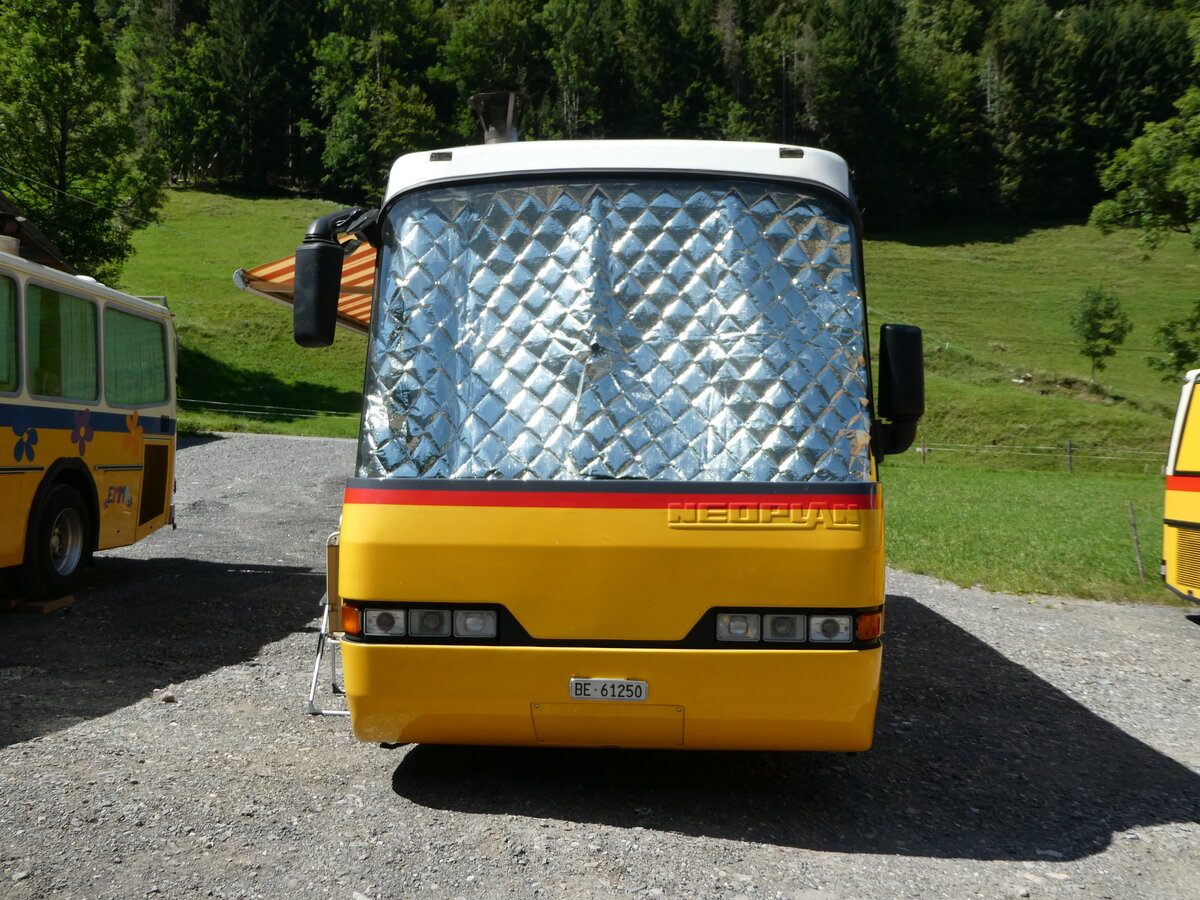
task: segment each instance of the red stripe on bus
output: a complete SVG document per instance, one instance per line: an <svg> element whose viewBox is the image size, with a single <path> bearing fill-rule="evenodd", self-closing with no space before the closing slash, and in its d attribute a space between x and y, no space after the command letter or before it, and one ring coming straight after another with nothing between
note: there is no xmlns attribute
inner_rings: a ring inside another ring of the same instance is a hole
<svg viewBox="0 0 1200 900"><path fill-rule="evenodd" d="M1166 477L1166 490L1200 492L1200 476L1183 476L1175 475Z"/></svg>
<svg viewBox="0 0 1200 900"><path fill-rule="evenodd" d="M727 507L742 507L749 506L796 509L837 507L843 509L874 509L878 503L875 494L799 494L783 496L776 494L680 494L573 492L548 492L445 490L430 491L403 489L393 490L346 488L345 503L351 504L555 508L661 509L675 505L712 503Z"/></svg>

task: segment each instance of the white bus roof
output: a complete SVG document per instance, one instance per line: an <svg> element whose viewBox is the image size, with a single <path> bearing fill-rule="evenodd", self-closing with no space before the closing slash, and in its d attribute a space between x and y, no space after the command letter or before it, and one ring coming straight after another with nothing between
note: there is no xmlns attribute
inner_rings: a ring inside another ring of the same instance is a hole
<svg viewBox="0 0 1200 900"><path fill-rule="evenodd" d="M535 141L466 146L450 149L412 153L401 157L392 165L387 190L387 199L421 186L449 181L530 174L573 172L587 173L656 172L712 174L778 179L820 184L851 200L853 196L847 164L841 157L828 151L774 143L668 140L577 140L573 141Z"/></svg>
<svg viewBox="0 0 1200 900"><path fill-rule="evenodd" d="M0 269L22 274L46 285L77 293L85 293L97 298L115 302L162 317L174 316L164 303L157 303L147 299L127 294L104 285L89 277L73 275L24 259L13 254L0 252Z"/></svg>

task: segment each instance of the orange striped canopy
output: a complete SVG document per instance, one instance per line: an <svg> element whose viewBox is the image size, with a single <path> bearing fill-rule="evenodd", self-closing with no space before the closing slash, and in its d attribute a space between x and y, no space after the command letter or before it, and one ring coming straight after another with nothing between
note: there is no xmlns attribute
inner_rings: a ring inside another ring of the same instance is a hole
<svg viewBox="0 0 1200 900"><path fill-rule="evenodd" d="M367 333L370 319L376 251L370 244L361 243L344 258L337 316L338 325L360 333ZM234 282L239 288L290 307L294 302L295 255L250 269L238 269L234 274ZM340 239L344 245L354 239L351 234Z"/></svg>

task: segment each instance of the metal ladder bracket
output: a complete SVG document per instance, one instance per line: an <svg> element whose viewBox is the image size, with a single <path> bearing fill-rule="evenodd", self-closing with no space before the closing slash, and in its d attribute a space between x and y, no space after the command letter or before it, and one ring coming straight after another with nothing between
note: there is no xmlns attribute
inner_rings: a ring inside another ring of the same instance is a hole
<svg viewBox="0 0 1200 900"><path fill-rule="evenodd" d="M338 591L339 569L340 531L334 531L326 540L327 567L326 572L327 590L320 602L322 613L315 658L307 701L307 710L310 715L325 716L349 716L348 709L326 709L316 704L316 694L322 663L328 644L338 645L338 652L330 653L330 689L335 696L345 696L345 690L338 682L337 665L341 642L334 634L332 625L340 623L342 609L341 598Z"/></svg>
<svg viewBox="0 0 1200 900"><path fill-rule="evenodd" d="M328 643L340 646L341 641L329 631L329 608L326 595L321 601L323 610L311 680L307 700L307 713L316 716L349 716L349 711L342 709L327 709L317 705L316 695L322 664ZM337 653L329 653L330 665L329 681L331 692L335 695L345 696L345 690L337 681Z"/></svg>

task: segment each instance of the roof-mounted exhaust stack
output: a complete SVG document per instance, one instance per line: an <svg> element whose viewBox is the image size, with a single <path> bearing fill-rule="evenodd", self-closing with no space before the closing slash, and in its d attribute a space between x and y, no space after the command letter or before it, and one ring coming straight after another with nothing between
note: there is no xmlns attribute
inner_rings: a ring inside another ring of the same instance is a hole
<svg viewBox="0 0 1200 900"><path fill-rule="evenodd" d="M489 144L515 142L519 140L518 131L520 120L529 105L529 98L520 92L502 91L475 94L468 99L469 106L478 116L484 132L484 143Z"/></svg>

